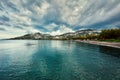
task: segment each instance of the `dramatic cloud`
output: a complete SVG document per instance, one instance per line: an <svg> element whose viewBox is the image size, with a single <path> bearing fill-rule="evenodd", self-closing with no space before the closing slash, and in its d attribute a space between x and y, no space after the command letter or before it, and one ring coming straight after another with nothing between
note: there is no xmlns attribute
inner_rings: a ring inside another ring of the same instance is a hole
<svg viewBox="0 0 120 80"><path fill-rule="evenodd" d="M94 29L113 28L120 28L120 0L0 0L0 38L5 38L17 36L25 34L29 32L33 33L36 32L49 33L53 35L62 34L62 33L71 32L81 29L94 28Z"/></svg>

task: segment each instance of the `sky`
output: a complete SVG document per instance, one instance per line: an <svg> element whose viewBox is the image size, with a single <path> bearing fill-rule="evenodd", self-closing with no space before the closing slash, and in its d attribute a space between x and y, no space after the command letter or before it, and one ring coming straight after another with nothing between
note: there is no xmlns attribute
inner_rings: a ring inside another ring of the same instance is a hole
<svg viewBox="0 0 120 80"><path fill-rule="evenodd" d="M28 33L32 33L39 32L46 34L57 35L69 32L72 32L83 29L103 29L120 28L120 0L0 0L0 39L3 38L9 38L23 35Z"/></svg>

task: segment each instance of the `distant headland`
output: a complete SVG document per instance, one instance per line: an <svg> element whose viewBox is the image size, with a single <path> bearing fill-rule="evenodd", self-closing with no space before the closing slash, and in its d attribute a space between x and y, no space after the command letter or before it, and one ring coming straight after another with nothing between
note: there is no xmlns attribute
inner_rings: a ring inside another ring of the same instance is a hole
<svg viewBox="0 0 120 80"><path fill-rule="evenodd" d="M88 29L84 30L79 30L75 32L71 32L59 35L57 35L53 36L49 34L35 33L30 34L26 34L22 36L11 38L7 39L10 40L95 40L99 41L114 42L120 42L120 29L111 29L99 30Z"/></svg>

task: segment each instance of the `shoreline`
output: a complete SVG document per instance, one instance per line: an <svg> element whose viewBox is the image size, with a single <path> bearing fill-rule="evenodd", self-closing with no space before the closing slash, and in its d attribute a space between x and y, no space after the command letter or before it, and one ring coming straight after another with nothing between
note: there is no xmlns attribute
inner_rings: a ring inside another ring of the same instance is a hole
<svg viewBox="0 0 120 80"><path fill-rule="evenodd" d="M88 40L72 40L78 42L91 44L103 46L111 47L120 49L120 42L110 42L100 41ZM25 39L23 39L23 40L27 40ZM2 41L2 40L1 39L1 41ZM61 41L61 40L60 39L60 41ZM22 40L22 39L21 39L21 40Z"/></svg>
<svg viewBox="0 0 120 80"><path fill-rule="evenodd" d="M120 42L110 42L98 41L86 40L75 40L76 42L80 42L85 43L97 45L110 47L117 48L119 48L120 50Z"/></svg>

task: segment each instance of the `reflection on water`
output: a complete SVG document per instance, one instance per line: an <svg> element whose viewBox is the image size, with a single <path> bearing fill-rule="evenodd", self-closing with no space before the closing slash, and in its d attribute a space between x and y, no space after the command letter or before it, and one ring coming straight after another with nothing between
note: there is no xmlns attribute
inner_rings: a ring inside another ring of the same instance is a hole
<svg viewBox="0 0 120 80"><path fill-rule="evenodd" d="M0 49L0 80L119 80L120 78L120 59L116 57L107 55L101 53L108 53L106 52L107 50L109 51L109 49L98 46L82 43L73 42L69 41L42 41L32 40L26 41L22 40L24 41L1 41L0 44L1 44ZM117 49L112 48L113 50L109 52L111 53Z"/></svg>

